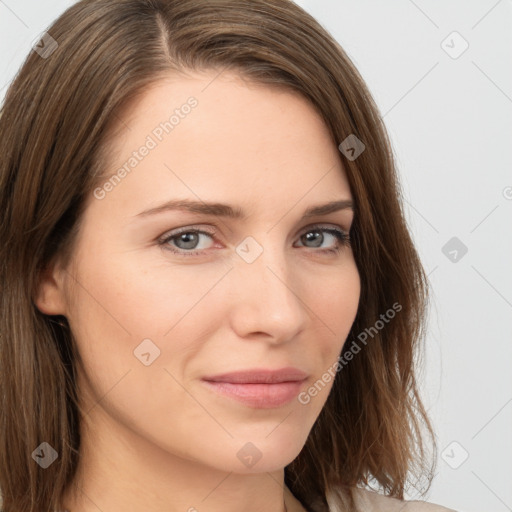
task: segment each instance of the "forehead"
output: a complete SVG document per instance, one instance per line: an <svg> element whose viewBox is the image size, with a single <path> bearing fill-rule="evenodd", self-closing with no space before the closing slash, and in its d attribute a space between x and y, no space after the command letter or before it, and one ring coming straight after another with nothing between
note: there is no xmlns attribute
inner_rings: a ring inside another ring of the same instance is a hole
<svg viewBox="0 0 512 512"><path fill-rule="evenodd" d="M249 82L234 73L211 71L187 76L170 75L154 83L135 98L118 114L109 144L103 172L105 179L115 175L121 176L114 184L106 198L113 202L115 197L124 202L149 207L160 199L167 200L175 196L211 199L234 203L269 200L274 206L276 200L290 204L308 196L311 203L342 196L349 198L350 192L337 147L321 117L307 100L296 92Z"/></svg>

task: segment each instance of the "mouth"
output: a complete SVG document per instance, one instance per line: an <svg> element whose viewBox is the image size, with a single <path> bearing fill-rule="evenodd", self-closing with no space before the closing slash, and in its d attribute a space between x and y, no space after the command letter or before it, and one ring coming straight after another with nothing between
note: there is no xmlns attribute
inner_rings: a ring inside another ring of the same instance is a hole
<svg viewBox="0 0 512 512"><path fill-rule="evenodd" d="M299 392L308 375L297 368L288 367L278 370L270 370L264 369L233 372L200 379L208 388L216 393L255 408L275 408L283 406L295 398Z"/></svg>

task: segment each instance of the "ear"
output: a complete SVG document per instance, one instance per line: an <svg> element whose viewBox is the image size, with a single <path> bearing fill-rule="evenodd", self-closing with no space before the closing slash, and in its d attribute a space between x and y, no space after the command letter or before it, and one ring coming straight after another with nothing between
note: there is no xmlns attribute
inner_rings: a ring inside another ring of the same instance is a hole
<svg viewBox="0 0 512 512"><path fill-rule="evenodd" d="M39 273L36 294L34 302L39 311L48 315L65 315L66 311L66 303L64 291L64 273L57 261L53 262Z"/></svg>

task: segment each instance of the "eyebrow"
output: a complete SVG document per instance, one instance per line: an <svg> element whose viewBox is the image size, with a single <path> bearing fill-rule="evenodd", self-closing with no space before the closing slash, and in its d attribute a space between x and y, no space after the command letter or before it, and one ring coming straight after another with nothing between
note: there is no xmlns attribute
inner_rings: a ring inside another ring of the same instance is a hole
<svg viewBox="0 0 512 512"><path fill-rule="evenodd" d="M182 200L171 200L159 206L141 212L134 217L145 217L169 211L183 211L208 215L242 220L247 218L247 214L239 207L229 205L216 202L204 202L184 199ZM303 214L302 219L318 216L323 216L338 211L348 209L353 210L353 200L342 199L322 204L309 207Z"/></svg>

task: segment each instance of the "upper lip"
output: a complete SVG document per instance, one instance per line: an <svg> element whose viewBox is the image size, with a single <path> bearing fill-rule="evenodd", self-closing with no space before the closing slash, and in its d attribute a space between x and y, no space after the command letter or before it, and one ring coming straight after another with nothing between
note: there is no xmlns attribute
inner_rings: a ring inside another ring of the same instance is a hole
<svg viewBox="0 0 512 512"><path fill-rule="evenodd" d="M308 377L308 374L294 367L287 367L276 370L264 369L254 369L232 372L211 376L203 377L203 380L216 382L237 383L266 383L268 384L295 381L301 381Z"/></svg>

